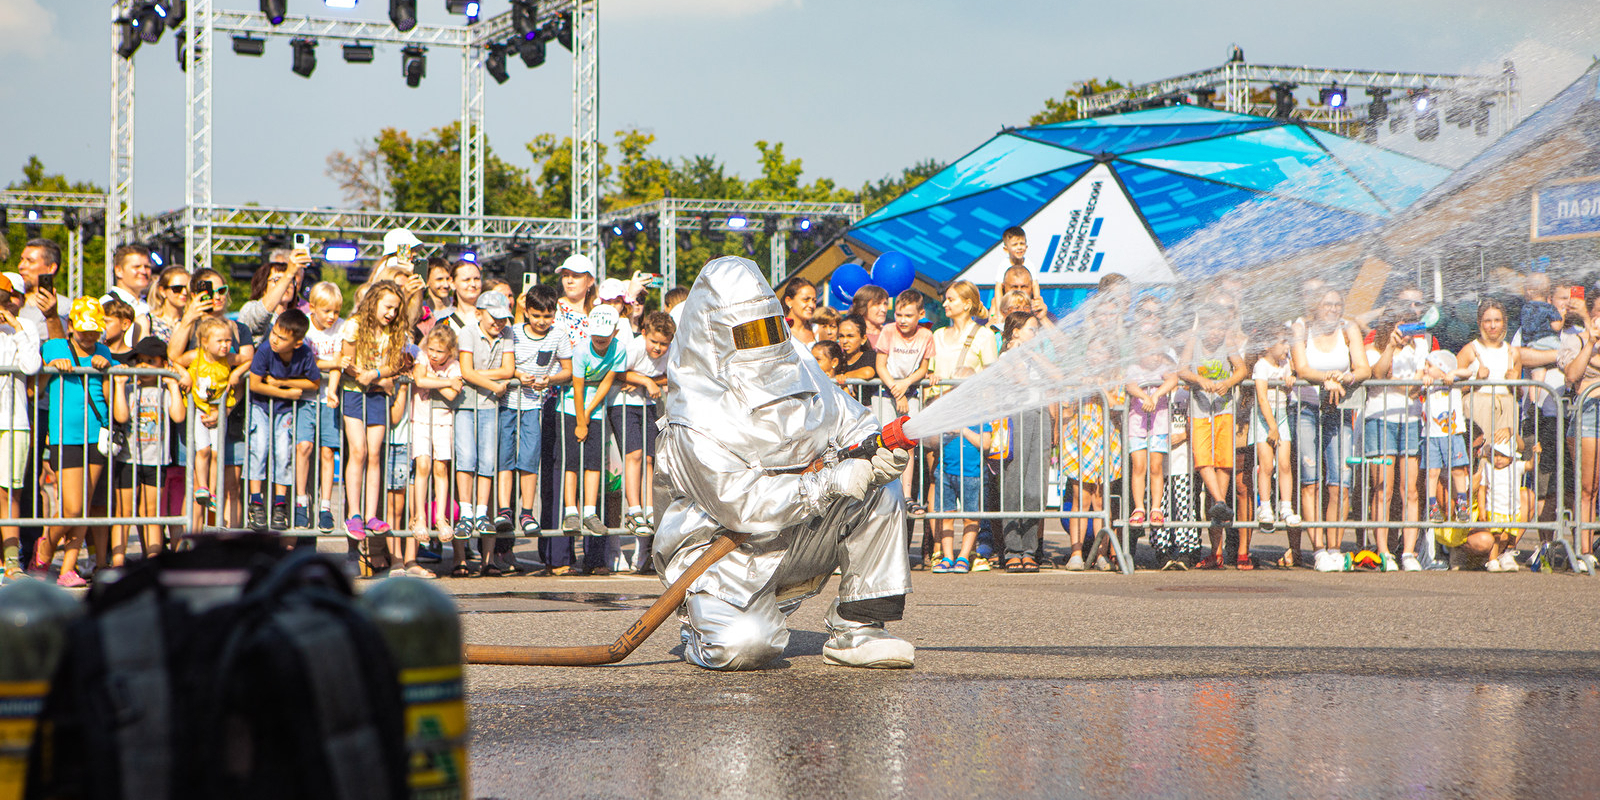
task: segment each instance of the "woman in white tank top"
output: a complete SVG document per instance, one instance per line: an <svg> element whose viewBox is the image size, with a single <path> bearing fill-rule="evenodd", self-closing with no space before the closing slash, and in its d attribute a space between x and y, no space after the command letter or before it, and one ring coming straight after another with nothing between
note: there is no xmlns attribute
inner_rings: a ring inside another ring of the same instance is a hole
<svg viewBox="0 0 1600 800"><path fill-rule="evenodd" d="M1303 383L1296 386L1289 411L1295 425L1294 441L1297 453L1302 520L1309 521L1343 522L1347 517L1352 471L1349 461L1354 455L1353 413L1339 407L1350 389L1370 377L1370 368L1357 326L1343 317L1343 297L1337 290L1325 290L1312 318L1295 323L1292 351L1295 373ZM1348 568L1347 559L1340 551L1345 529L1313 527L1309 532L1315 553L1314 566L1320 571L1340 571ZM1300 530L1288 530L1289 548L1281 565L1294 566L1299 559ZM1319 485L1326 486L1325 498L1319 490Z"/></svg>
<svg viewBox="0 0 1600 800"><path fill-rule="evenodd" d="M1478 313L1479 337L1464 346L1458 355L1458 363L1474 367L1473 379L1499 381L1520 379L1521 365L1518 350L1506 343L1506 317L1503 305L1491 298L1480 301ZM1474 388L1465 403L1468 418L1486 440L1492 440L1494 432L1502 428L1510 428L1514 436L1518 428L1517 405L1508 386Z"/></svg>

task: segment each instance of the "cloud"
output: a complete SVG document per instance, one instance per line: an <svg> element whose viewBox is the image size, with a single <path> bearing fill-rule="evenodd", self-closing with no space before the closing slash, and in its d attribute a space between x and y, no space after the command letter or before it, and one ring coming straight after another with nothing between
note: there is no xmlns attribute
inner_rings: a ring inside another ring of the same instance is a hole
<svg viewBox="0 0 1600 800"><path fill-rule="evenodd" d="M798 8L802 6L801 0L608 0L601 6L607 14L629 19L662 18L688 19L695 18L724 18L750 16L785 7ZM2 4L11 0L0 0ZM25 3L34 0L20 0Z"/></svg>
<svg viewBox="0 0 1600 800"><path fill-rule="evenodd" d="M53 50L55 16L41 5L39 0L0 0L0 56L10 56L19 55L30 59L43 57Z"/></svg>

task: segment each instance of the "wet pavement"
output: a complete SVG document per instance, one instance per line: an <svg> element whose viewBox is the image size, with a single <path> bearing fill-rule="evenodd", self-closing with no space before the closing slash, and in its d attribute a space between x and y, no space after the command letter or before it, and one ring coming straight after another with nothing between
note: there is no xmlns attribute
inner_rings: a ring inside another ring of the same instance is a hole
<svg viewBox="0 0 1600 800"><path fill-rule="evenodd" d="M1345 574L1260 570L1116 575L1048 571L1033 575L916 573L906 620L893 629L918 644L916 670L861 671L823 665L822 598L810 601L791 618L792 640L783 660L757 673L711 674L681 662L675 626L665 626L622 663L603 667L469 667L473 795L480 797L1186 797L1600 797L1600 625L1600 580L1558 575L1465 573ZM469 642L563 645L608 643L633 622L661 588L653 577L440 580L460 601Z"/></svg>

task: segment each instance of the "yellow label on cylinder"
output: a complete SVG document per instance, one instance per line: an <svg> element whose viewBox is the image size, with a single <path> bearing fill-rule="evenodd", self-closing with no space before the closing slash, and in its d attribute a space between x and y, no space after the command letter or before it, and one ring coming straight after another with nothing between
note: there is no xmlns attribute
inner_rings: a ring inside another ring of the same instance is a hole
<svg viewBox="0 0 1600 800"><path fill-rule="evenodd" d="M32 742L37 720L49 684L45 681L0 682L0 800L12 800L22 797L28 750Z"/></svg>
<svg viewBox="0 0 1600 800"><path fill-rule="evenodd" d="M436 667L406 669L401 671L400 678L405 707L405 720L408 757L408 784L412 800L452 800L469 797L466 754L467 714L464 699L463 674L460 664Z"/></svg>

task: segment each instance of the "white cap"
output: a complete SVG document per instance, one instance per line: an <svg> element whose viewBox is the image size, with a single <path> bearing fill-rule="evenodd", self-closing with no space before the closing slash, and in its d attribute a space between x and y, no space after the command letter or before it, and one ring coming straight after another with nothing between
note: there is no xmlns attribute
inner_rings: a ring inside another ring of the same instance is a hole
<svg viewBox="0 0 1600 800"><path fill-rule="evenodd" d="M1459 365L1455 355L1447 350L1438 350L1429 353L1426 357L1426 361L1443 372L1450 372L1456 370Z"/></svg>
<svg viewBox="0 0 1600 800"><path fill-rule="evenodd" d="M7 285L14 294L23 295L27 293L25 281L20 274L13 272L0 273L4 275Z"/></svg>
<svg viewBox="0 0 1600 800"><path fill-rule="evenodd" d="M401 245L408 245L413 248L423 247L423 242L414 235L409 229L397 228L386 233L383 240L384 249L383 254L388 255L398 252Z"/></svg>
<svg viewBox="0 0 1600 800"><path fill-rule="evenodd" d="M580 253L574 253L566 258L557 270L588 274L592 277L596 277L596 269L592 260L587 256Z"/></svg>
<svg viewBox="0 0 1600 800"><path fill-rule="evenodd" d="M592 336L613 336L616 332L620 318L615 308L604 305L598 305L588 315L586 321L587 333Z"/></svg>
<svg viewBox="0 0 1600 800"><path fill-rule="evenodd" d="M1515 459L1516 454L1510 442L1498 442L1494 444L1493 451L1498 454Z"/></svg>
<svg viewBox="0 0 1600 800"><path fill-rule="evenodd" d="M602 302L617 299L626 299L627 286L623 281L613 278L608 278L600 283L597 294L597 299Z"/></svg>

